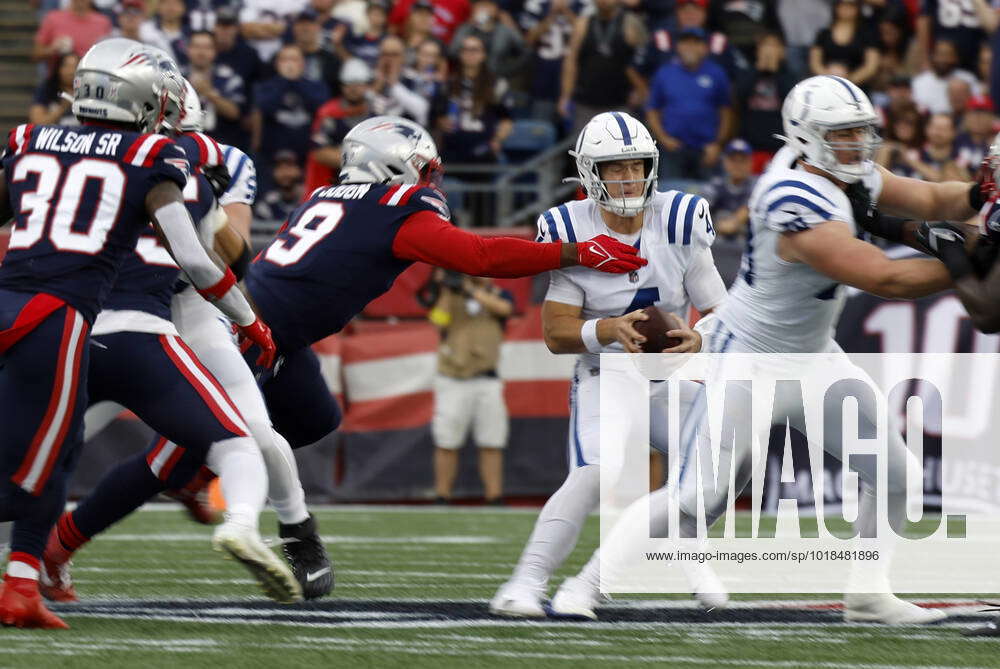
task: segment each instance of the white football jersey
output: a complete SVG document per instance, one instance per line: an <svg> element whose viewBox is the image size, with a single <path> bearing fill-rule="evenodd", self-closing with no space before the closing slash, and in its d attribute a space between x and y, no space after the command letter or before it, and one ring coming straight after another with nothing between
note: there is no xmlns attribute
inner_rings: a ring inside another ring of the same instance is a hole
<svg viewBox="0 0 1000 669"><path fill-rule="evenodd" d="M538 241L584 241L603 234L636 246L640 256L649 260L647 265L630 274L608 274L577 266L552 271L546 300L582 307L582 317L586 319L615 317L652 305L685 317L691 304L701 311L718 307L726 298L725 286L715 266L711 250L715 232L707 202L697 195L673 190L655 193L645 210L644 223L639 233L628 237L611 231L601 217L599 206L590 199L569 202L546 211L538 219ZM599 354L585 353L580 356L583 364L595 368L599 366ZM620 352L624 349L616 342L604 348L604 352Z"/></svg>
<svg viewBox="0 0 1000 669"><path fill-rule="evenodd" d="M783 148L775 156L769 167L759 179L749 200L749 228L739 276L731 288L729 298L717 315L745 349L762 352L820 352L827 349L843 304L844 290L838 283L804 263L786 262L779 257L777 246L782 233L803 231L828 221L840 221L848 224L854 233L858 234L851 206L845 193L827 178L796 167L797 154L789 148ZM882 178L877 169L862 180L876 201L882 189Z"/></svg>
<svg viewBox="0 0 1000 669"><path fill-rule="evenodd" d="M256 169L253 161L242 151L236 147L219 144L223 151L223 157L231 179L229 187L219 200L219 204L223 206L235 202L240 202L252 206L255 202L257 187Z"/></svg>

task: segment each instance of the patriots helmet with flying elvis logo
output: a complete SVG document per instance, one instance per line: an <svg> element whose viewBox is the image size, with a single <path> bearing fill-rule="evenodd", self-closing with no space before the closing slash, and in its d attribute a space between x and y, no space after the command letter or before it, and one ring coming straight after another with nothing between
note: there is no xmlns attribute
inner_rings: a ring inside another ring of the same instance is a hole
<svg viewBox="0 0 1000 669"><path fill-rule="evenodd" d="M161 132L167 132L171 134L178 134L182 132L183 120L186 110L187 83L173 57L164 50L154 46L146 45L146 49L162 74L158 86L158 91L164 101L164 112L156 131Z"/></svg>
<svg viewBox="0 0 1000 669"><path fill-rule="evenodd" d="M658 169L659 151L649 132L641 122L624 112L613 111L601 113L593 117L582 129L576 143L575 149L568 152L576 161L579 178L569 178L564 181L578 181L586 192L587 196L608 211L623 216L633 216L643 209L654 195ZM639 159L644 161L643 187L640 195L629 197L611 195L607 186L613 182L603 178L599 169L602 163Z"/></svg>
<svg viewBox="0 0 1000 669"><path fill-rule="evenodd" d="M113 38L99 42L89 49L80 61L74 76L72 111L76 118L130 124L141 132L154 131L161 122L166 102L162 95L162 73L155 58L142 43L124 38Z"/></svg>
<svg viewBox="0 0 1000 669"><path fill-rule="evenodd" d="M340 183L374 183L386 185L405 184L425 185L439 188L442 169L439 155L435 144L429 133L417 123L401 117L391 116L377 116L361 122L347 133L342 143L342 156L343 164L340 174Z"/></svg>
<svg viewBox="0 0 1000 669"><path fill-rule="evenodd" d="M819 75L801 81L787 95L782 108L784 135L779 137L797 152L803 162L825 171L845 183L855 183L874 170L874 154L880 142L877 130L879 119L867 95L853 83L844 78L830 75ZM859 128L856 139L847 141L831 140L830 131ZM851 159L845 162L840 161L845 156Z"/></svg>

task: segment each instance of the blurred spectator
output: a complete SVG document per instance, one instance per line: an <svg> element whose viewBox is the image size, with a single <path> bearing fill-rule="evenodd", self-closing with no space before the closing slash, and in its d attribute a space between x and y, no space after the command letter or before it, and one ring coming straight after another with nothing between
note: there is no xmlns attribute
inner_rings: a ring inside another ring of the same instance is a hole
<svg viewBox="0 0 1000 669"><path fill-rule="evenodd" d="M708 11L708 0L677 0L675 12L653 28L650 40L639 52L636 61L642 74L648 76L653 74L666 62L675 59L675 46L678 33L690 28L697 28L705 30L708 37L710 57L725 69L730 78L734 80L749 69L749 63L740 51L732 47L724 33L709 31L707 27Z"/></svg>
<svg viewBox="0 0 1000 669"><path fill-rule="evenodd" d="M438 117L436 125L442 135L439 144L443 164L496 164L502 156L502 145L513 129L507 97L508 87L506 80L494 76L487 63L485 47L481 39L474 35L468 35L461 42L458 62L451 76L446 93L445 113ZM468 197L466 209L471 211L473 224L489 224L485 219L490 197L488 193L473 193ZM484 182L491 178L490 173L472 173L462 177L465 182Z"/></svg>
<svg viewBox="0 0 1000 669"><path fill-rule="evenodd" d="M279 150L274 156L274 164L271 181L274 186L258 198L254 206L254 216L259 219L270 221L285 221L300 203L303 196L302 171L300 158L291 150Z"/></svg>
<svg viewBox="0 0 1000 669"><path fill-rule="evenodd" d="M47 78L36 89L34 100L29 108L28 117L30 123L39 124L79 125L78 121L71 111L74 75L79 59L75 53L69 52L59 56Z"/></svg>
<svg viewBox="0 0 1000 669"><path fill-rule="evenodd" d="M324 83L304 78L305 62L301 49L295 45L284 45L279 51L275 59L276 76L257 85L254 96L255 108L252 117L252 149L258 153L258 164L264 163L267 175L273 157L279 149L288 149L304 156L309 149L310 127L315 113L329 96L327 87Z"/></svg>
<svg viewBox="0 0 1000 669"><path fill-rule="evenodd" d="M362 33L341 29L337 29L334 33L334 42L338 54L343 61L353 58L359 58L374 67L379 57L380 42L387 36L387 27L388 5L386 0L369 0L367 8L368 29Z"/></svg>
<svg viewBox="0 0 1000 669"><path fill-rule="evenodd" d="M991 99L986 96L976 96L969 99L966 105L963 122L964 129L958 136L955 141L957 155L956 164L966 172L964 179L967 180L976 174L983 159L987 153L995 135L995 125L994 106Z"/></svg>
<svg viewBox="0 0 1000 669"><path fill-rule="evenodd" d="M704 31L691 27L679 34L677 46L678 60L661 66L652 81L646 114L647 124L661 147L660 178L698 178L717 163L722 146L730 134L732 122L730 82L721 67L707 59L708 48Z"/></svg>
<svg viewBox="0 0 1000 669"><path fill-rule="evenodd" d="M969 82L953 75L948 81L946 89L949 106L957 126L964 109L973 95L972 87Z"/></svg>
<svg viewBox="0 0 1000 669"><path fill-rule="evenodd" d="M92 45L111 32L112 26L108 17L93 9L90 0L70 0L68 9L49 11L44 17L34 39L33 58L40 61L52 59L65 53L73 52L79 57L83 56Z"/></svg>
<svg viewBox="0 0 1000 669"><path fill-rule="evenodd" d="M988 78L980 74L981 78L988 83L990 93L993 97L994 105L998 107L998 97L1000 97L1000 58L997 57L997 53L1000 48L1000 32L998 28L1000 24L1000 9L994 9L994 0L972 0L974 8L984 30L988 36L988 42L982 46L990 49L990 62ZM980 61L980 72L982 67L982 55Z"/></svg>
<svg viewBox="0 0 1000 669"><path fill-rule="evenodd" d="M919 173L914 166L914 162L924 144L923 119L917 106L911 102L901 101L887 108L885 118L885 138L876 155L876 162L896 174L908 177L919 177Z"/></svg>
<svg viewBox="0 0 1000 669"><path fill-rule="evenodd" d="M496 286L491 279L466 276L439 268L432 277L430 290L436 294L428 317L441 331L437 370L434 385L435 406L432 422L432 434L435 445L434 465L436 494L439 504L450 501L459 463L459 450L465 443L470 431L479 451L479 470L487 504L502 504L503 449L507 446L509 424L503 391L503 381L498 377L497 370L506 320L512 313L514 304L512 295Z"/></svg>
<svg viewBox="0 0 1000 669"><path fill-rule="evenodd" d="M188 39L191 32L190 26L186 19L186 9L184 0L158 0L154 16L150 23L152 32L158 34L161 41L169 45L168 53L171 53L178 64L183 65L187 63L187 53Z"/></svg>
<svg viewBox="0 0 1000 669"><path fill-rule="evenodd" d="M724 238L741 237L744 233L749 216L748 205L750 195L757 180L752 174L752 148L744 139L734 139L727 144L722 155L723 172L719 175L713 176L703 190L703 194L710 206L716 232Z"/></svg>
<svg viewBox="0 0 1000 669"><path fill-rule="evenodd" d="M756 52L755 68L737 84L737 98L741 124L741 133L755 152L765 154L754 158L756 172L782 145L782 141L773 136L783 132L781 109L785 97L797 80L786 64L784 44L779 33L766 33L761 36Z"/></svg>
<svg viewBox="0 0 1000 669"><path fill-rule="evenodd" d="M921 0L920 13L916 21L916 31L922 69L933 65L933 46L943 40L949 40L956 49L957 66L966 70L975 70L977 62L979 46L985 37L973 0Z"/></svg>
<svg viewBox="0 0 1000 669"><path fill-rule="evenodd" d="M805 78L809 72L808 63L809 51L814 43L819 32L831 24L831 0L777 0L777 11L787 44L787 60L789 68L797 79Z"/></svg>
<svg viewBox="0 0 1000 669"><path fill-rule="evenodd" d="M221 8L216 13L216 21L213 31L215 36L216 56L216 62L230 67L244 82L245 88L248 92L263 77L263 64L256 49L250 46L240 33L237 12L229 8Z"/></svg>
<svg viewBox="0 0 1000 669"><path fill-rule="evenodd" d="M215 13L216 9L229 4L228 0L184 0L187 7L186 19L192 31L210 31L214 27L216 18Z"/></svg>
<svg viewBox="0 0 1000 669"><path fill-rule="evenodd" d="M430 0L418 0L412 6L408 19L402 32L407 50L406 60L408 65L412 64L416 57L418 49L429 39L436 40L433 33L434 21L434 9Z"/></svg>
<svg viewBox="0 0 1000 669"><path fill-rule="evenodd" d="M486 54L483 41L475 35L469 35L461 41L458 62L448 84L446 110L438 119L438 127L442 132L441 152L444 164L495 162L500 155L503 142L512 130L512 122L506 100L508 85L505 80L494 75L486 62Z"/></svg>
<svg viewBox="0 0 1000 669"><path fill-rule="evenodd" d="M335 177L339 172L341 164L341 144L348 131L361 121L373 116L368 102L374 76L370 67L359 59L352 59L345 62L340 72L341 96L325 103L318 109L311 127L311 146L306 165L306 193L310 193L318 187L333 183Z"/></svg>
<svg viewBox="0 0 1000 669"><path fill-rule="evenodd" d="M470 15L470 0L431 0L433 7L434 24L432 29L435 37L447 45L451 43L455 30L462 24L467 21ZM418 0L398 0L394 4L389 18L390 22L397 30L401 30L408 20L413 7Z"/></svg>
<svg viewBox="0 0 1000 669"><path fill-rule="evenodd" d="M203 110L202 124L204 131L210 134L220 143L232 145L245 149L249 147L251 137L241 122L246 110L247 100L245 82L231 67L216 62L215 34L207 31L196 31L190 36L188 49L189 63L185 74L197 93Z"/></svg>
<svg viewBox="0 0 1000 669"><path fill-rule="evenodd" d="M975 74L980 85L980 93L991 97L992 93L993 78L992 74L993 64L993 53L992 46L985 42L980 49L979 55L978 66Z"/></svg>
<svg viewBox="0 0 1000 669"><path fill-rule="evenodd" d="M775 6L774 0L711 0L710 4L709 25L712 29L720 31L728 37L733 46L740 50L748 62L754 62L757 40L763 32L776 32L781 33L782 29Z"/></svg>
<svg viewBox="0 0 1000 669"><path fill-rule="evenodd" d="M335 53L324 45L321 25L318 14L311 8L307 8L295 16L292 23L292 41L302 50L305 60L305 78L325 82L332 96L339 94L339 70L341 66L341 61Z"/></svg>
<svg viewBox="0 0 1000 669"><path fill-rule="evenodd" d="M334 16L334 8L341 4L336 0L311 0L307 8L315 12L321 29L324 34L323 39L324 42L329 41L329 33L340 25L344 24L345 21Z"/></svg>
<svg viewBox="0 0 1000 669"><path fill-rule="evenodd" d="M472 7L472 14L470 20L459 27L454 36L451 46L452 56L456 58L466 36L474 35L482 41L486 49L488 67L496 76L509 77L517 73L525 59L527 51L524 41L518 29L500 20L496 0L474 0Z"/></svg>
<svg viewBox="0 0 1000 669"><path fill-rule="evenodd" d="M239 27L242 35L257 52L261 61L268 63L282 46L282 38L286 31L288 20L305 9L308 0L243 0L239 18Z"/></svg>
<svg viewBox="0 0 1000 669"><path fill-rule="evenodd" d="M404 71L405 46L401 38L391 35L382 40L379 58L375 70L375 74L370 103L374 115L382 115L405 116L421 125L427 125L430 101L404 84L402 80Z"/></svg>
<svg viewBox="0 0 1000 669"><path fill-rule="evenodd" d="M908 55L911 35L908 23L908 16L904 6L897 4L887 6L885 10L878 15L877 30L880 51L879 74L882 87L895 76L908 73L912 74L909 69Z"/></svg>
<svg viewBox="0 0 1000 669"><path fill-rule="evenodd" d="M404 68L403 82L407 87L421 95L433 105L443 92L448 72L447 61L444 56L441 44L434 38L427 38L416 50L415 59Z"/></svg>
<svg viewBox="0 0 1000 669"><path fill-rule="evenodd" d="M904 75L895 75L888 83L884 91L874 93L871 97L872 102L882 116L882 125L887 127L886 115L891 114L894 110L911 105L915 106L910 78Z"/></svg>
<svg viewBox="0 0 1000 669"><path fill-rule="evenodd" d="M963 179L962 170L956 163L957 154L954 142L956 133L953 118L948 114L935 114L929 117L925 125L926 142L923 148L914 155L908 155L912 168L917 171L918 178L936 182Z"/></svg>
<svg viewBox="0 0 1000 669"><path fill-rule="evenodd" d="M974 75L967 71L958 68L958 53L954 43L946 39L940 39L934 45L931 62L931 69L925 70L912 79L913 97L918 106L932 114L948 113L952 111L948 97L948 80L955 76L966 81L975 89L976 80Z"/></svg>
<svg viewBox="0 0 1000 669"><path fill-rule="evenodd" d="M646 96L646 84L632 65L636 52L646 43L646 30L638 16L624 9L620 0L594 0L594 12L579 16L575 22L569 49L563 61L559 112L565 118L572 118L574 135L597 113L629 107L631 94L635 91L640 99Z"/></svg>
<svg viewBox="0 0 1000 669"><path fill-rule="evenodd" d="M525 42L532 51L526 88L532 99L532 116L541 119L554 119L560 91L560 80L564 59L577 15L584 9L585 5L579 0L541 0L536 2L526 2L518 15L518 22L525 34Z"/></svg>
<svg viewBox="0 0 1000 669"><path fill-rule="evenodd" d="M367 0L336 0L335 4L331 12L332 17L345 26L348 30L358 34L362 34L369 29L367 16L368 4Z"/></svg>
<svg viewBox="0 0 1000 669"><path fill-rule="evenodd" d="M123 0L116 16L117 27L112 30L108 37L121 37L138 41L161 49L169 53L173 52L171 46L163 35L152 22L146 20L145 0Z"/></svg>
<svg viewBox="0 0 1000 669"><path fill-rule="evenodd" d="M833 73L831 69L835 64L847 71L846 77L858 86L864 86L877 74L879 63L879 54L876 34L861 18L859 0L836 0L833 9L834 20L830 27L822 30L810 52L810 69L814 75Z"/></svg>

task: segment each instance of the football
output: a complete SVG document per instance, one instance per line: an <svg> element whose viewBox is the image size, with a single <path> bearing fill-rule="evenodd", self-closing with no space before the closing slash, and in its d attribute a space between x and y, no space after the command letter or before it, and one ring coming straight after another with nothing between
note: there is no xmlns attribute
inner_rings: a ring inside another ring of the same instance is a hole
<svg viewBox="0 0 1000 669"><path fill-rule="evenodd" d="M665 312L654 306L643 308L643 312L649 316L648 320L634 322L634 328L647 339L641 346L642 351L646 353L657 353L680 344L682 340L676 337L667 337L667 331L677 329L683 325L677 316L669 312Z"/></svg>

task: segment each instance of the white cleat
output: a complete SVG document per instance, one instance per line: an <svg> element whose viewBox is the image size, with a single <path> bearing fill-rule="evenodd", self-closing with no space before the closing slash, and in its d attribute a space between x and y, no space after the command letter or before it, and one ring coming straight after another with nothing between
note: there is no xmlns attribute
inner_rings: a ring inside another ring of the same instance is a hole
<svg viewBox="0 0 1000 669"><path fill-rule="evenodd" d="M729 596L727 590L712 568L706 563L689 562L684 564L683 568L690 584L692 592L697 602L707 611L726 608L729 602Z"/></svg>
<svg viewBox="0 0 1000 669"><path fill-rule="evenodd" d="M541 603L541 598L539 593L507 581L497 592L489 604L489 612L494 615L513 618L544 618L546 615Z"/></svg>
<svg viewBox="0 0 1000 669"><path fill-rule="evenodd" d="M577 577L569 577L562 584L551 601L550 609L552 614L557 617L580 617L592 620L598 620L594 609L603 602L603 598L599 590Z"/></svg>
<svg viewBox="0 0 1000 669"><path fill-rule="evenodd" d="M301 586L285 563L264 544L259 534L255 529L229 522L225 522L217 527L212 538L212 546L214 550L227 553L229 557L241 563L259 583L267 596L281 603L293 603L302 601L303 597Z"/></svg>
<svg viewBox="0 0 1000 669"><path fill-rule="evenodd" d="M890 593L851 593L844 596L844 619L849 622L871 622L892 625L914 625L936 623L947 617L947 613L941 610L924 608L903 600Z"/></svg>

